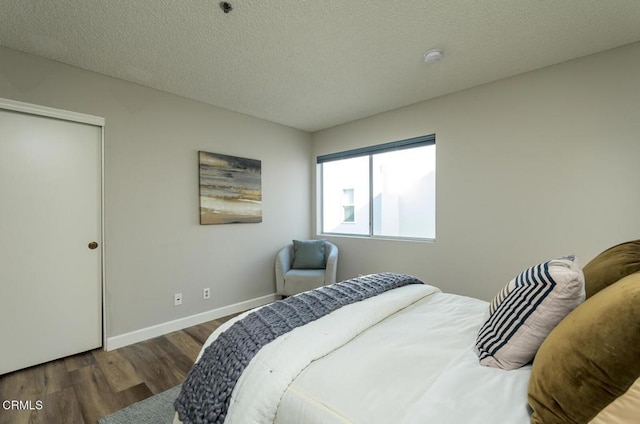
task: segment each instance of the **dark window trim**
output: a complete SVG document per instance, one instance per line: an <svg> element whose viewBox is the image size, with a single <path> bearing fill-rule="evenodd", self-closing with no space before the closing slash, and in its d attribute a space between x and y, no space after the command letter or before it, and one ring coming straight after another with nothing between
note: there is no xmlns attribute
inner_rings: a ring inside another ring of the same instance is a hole
<svg viewBox="0 0 640 424"><path fill-rule="evenodd" d="M413 138L360 148L351 150L323 155L317 157L317 164L338 160L365 156L393 151L401 150L423 146L431 145L435 145L435 134L430 134L432 135L421 136Z"/></svg>

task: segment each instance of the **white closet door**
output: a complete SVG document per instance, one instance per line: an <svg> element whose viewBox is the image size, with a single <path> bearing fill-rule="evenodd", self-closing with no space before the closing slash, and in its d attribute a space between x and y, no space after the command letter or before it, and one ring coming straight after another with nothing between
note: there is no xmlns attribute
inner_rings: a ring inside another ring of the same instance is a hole
<svg viewBox="0 0 640 424"><path fill-rule="evenodd" d="M102 346L101 162L102 128L97 126L0 109L0 341L0 374L92 349ZM93 241L99 246L94 249L88 247Z"/></svg>

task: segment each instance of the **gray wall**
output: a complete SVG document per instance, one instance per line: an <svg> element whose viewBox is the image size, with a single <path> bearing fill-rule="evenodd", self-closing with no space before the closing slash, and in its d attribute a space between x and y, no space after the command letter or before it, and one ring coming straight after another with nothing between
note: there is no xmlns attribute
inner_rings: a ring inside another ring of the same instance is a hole
<svg viewBox="0 0 640 424"><path fill-rule="evenodd" d="M489 299L515 274L525 267L557 255L576 253L583 263L613 243L640 238L640 166L640 43L482 86L309 135L296 130L0 47L0 97L105 117L105 229L108 323L108 336L114 336L186 316L274 293L273 259L277 249L294 238L306 238L315 219L314 162L317 155L432 133L437 135L436 243L331 238L341 249L337 276L342 279L371 272L392 271L411 273L448 291ZM263 168L263 223L210 226L198 225L197 150L261 159ZM181 290L185 304L174 308L171 296ZM201 300L203 287L212 287L212 300Z"/></svg>
<svg viewBox="0 0 640 424"><path fill-rule="evenodd" d="M414 274L446 291L489 299L516 274L526 267L555 256L575 253L584 264L600 251L615 243L640 238L640 65L640 42L617 49L470 89L319 132L313 135L313 159L318 155L428 134L436 133L436 243L427 243L328 237L340 247L338 278L342 279L379 271L394 271Z"/></svg>
<svg viewBox="0 0 640 424"><path fill-rule="evenodd" d="M308 238L310 225L310 134L111 78L0 47L0 97L105 117L105 219L107 332L110 337L224 306L272 294L275 290L273 263L278 249L294 238ZM263 223L199 226L197 150L260 159L262 163ZM174 292L183 292L183 306L173 307ZM201 298L203 287L211 287L212 297L207 302Z"/></svg>

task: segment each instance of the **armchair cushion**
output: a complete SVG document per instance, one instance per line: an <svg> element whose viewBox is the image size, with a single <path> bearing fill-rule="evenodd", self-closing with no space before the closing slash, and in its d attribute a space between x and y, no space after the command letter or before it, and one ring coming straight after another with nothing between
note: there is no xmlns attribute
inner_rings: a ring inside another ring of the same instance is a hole
<svg viewBox="0 0 640 424"><path fill-rule="evenodd" d="M325 240L293 240L293 246L294 254L292 268L295 269L326 269L325 250Z"/></svg>
<svg viewBox="0 0 640 424"><path fill-rule="evenodd" d="M284 275L285 287L290 288L294 288L296 293L309 290L325 285L325 270L321 269L313 269L303 270L291 269Z"/></svg>

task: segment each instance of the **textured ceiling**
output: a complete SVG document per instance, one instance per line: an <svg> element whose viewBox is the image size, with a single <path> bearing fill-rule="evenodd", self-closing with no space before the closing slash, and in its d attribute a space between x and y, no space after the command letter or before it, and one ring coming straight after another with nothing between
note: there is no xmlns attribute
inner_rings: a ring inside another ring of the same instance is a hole
<svg viewBox="0 0 640 424"><path fill-rule="evenodd" d="M0 0L0 45L133 82L303 130L315 131L485 83L640 40L640 0L407 0L399 1L361 0L231 0L233 11L224 15L216 1L194 0ZM434 65L423 64L422 53L435 47L445 50L444 60Z"/></svg>

